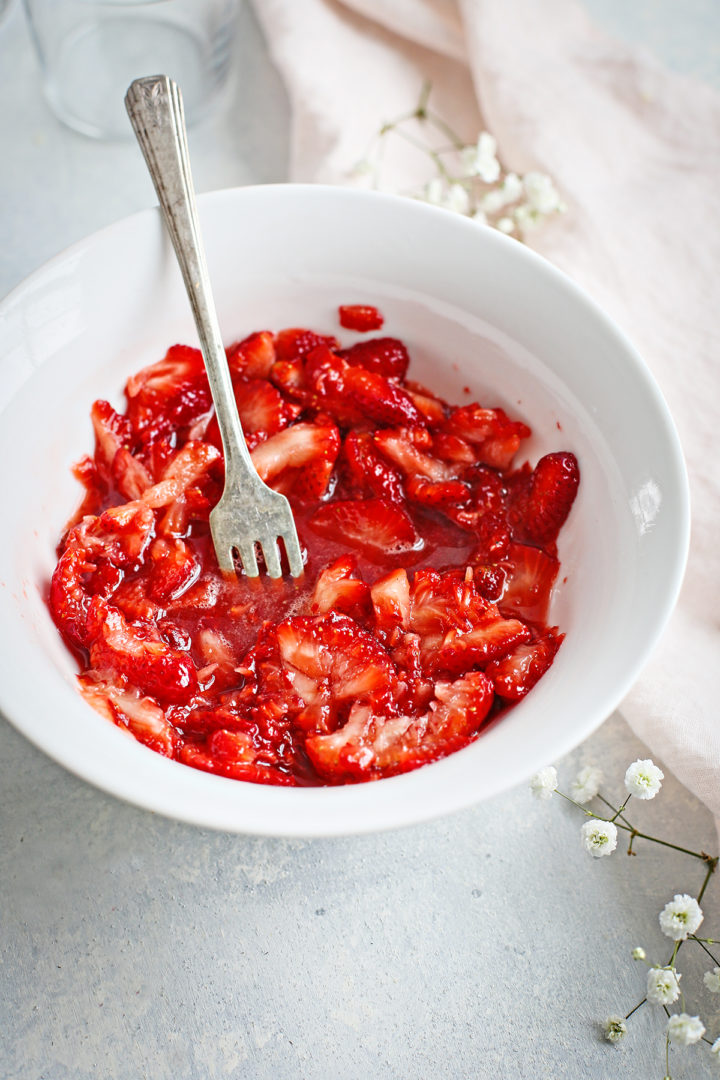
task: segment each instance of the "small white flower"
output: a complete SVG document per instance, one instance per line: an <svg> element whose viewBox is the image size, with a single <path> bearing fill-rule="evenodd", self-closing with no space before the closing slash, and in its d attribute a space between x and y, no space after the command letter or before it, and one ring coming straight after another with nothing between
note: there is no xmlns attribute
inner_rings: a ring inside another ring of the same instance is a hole
<svg viewBox="0 0 720 1080"><path fill-rule="evenodd" d="M482 209L488 213L494 213L516 201L522 196L523 190L522 180L514 173L509 173L499 186L487 192L480 198L479 203Z"/></svg>
<svg viewBox="0 0 720 1080"><path fill-rule="evenodd" d="M703 913L697 901L687 894L676 894L672 900L666 904L659 916L660 927L664 934L676 941L685 940L688 934L694 934L703 920Z"/></svg>
<svg viewBox="0 0 720 1080"><path fill-rule="evenodd" d="M467 190L461 184L455 183L450 186L444 199L443 204L447 209L460 214L467 214L470 204Z"/></svg>
<svg viewBox="0 0 720 1080"><path fill-rule="evenodd" d="M530 783L530 788L534 796L541 801L546 801L550 799L557 786L558 779L556 770L553 766L549 766L542 769L531 778Z"/></svg>
<svg viewBox="0 0 720 1080"><path fill-rule="evenodd" d="M676 974L673 970L666 968L652 968L648 971L646 995L648 1001L654 1004L665 1005L675 1002L680 995L679 981L682 975Z"/></svg>
<svg viewBox="0 0 720 1080"><path fill-rule="evenodd" d="M515 223L512 218L506 216L499 219L496 223L496 228L500 231L506 234L509 234L513 232L515 228Z"/></svg>
<svg viewBox="0 0 720 1080"><path fill-rule="evenodd" d="M627 1032L627 1027L623 1018L616 1016L609 1016L605 1022L603 1029L605 1038L612 1043L618 1043L624 1038Z"/></svg>
<svg viewBox="0 0 720 1080"><path fill-rule="evenodd" d="M486 183L494 183L499 178L501 169L496 156L497 143L494 137L489 132L481 132L476 145L465 147L461 153L461 158L465 175L469 177L477 176Z"/></svg>
<svg viewBox="0 0 720 1080"><path fill-rule="evenodd" d="M570 791L571 797L577 802L584 805L597 795L600 787L603 781L603 773L599 768L592 766L584 766L580 771L571 786Z"/></svg>
<svg viewBox="0 0 720 1080"><path fill-rule="evenodd" d="M625 786L628 793L642 800L648 800L654 798L661 788L661 782L664 778L664 774L650 759L636 761L628 767L625 776Z"/></svg>
<svg viewBox="0 0 720 1080"><path fill-rule="evenodd" d="M637 947L632 950L631 956L633 960L644 961L646 958L646 954L645 950L641 947Z"/></svg>
<svg viewBox="0 0 720 1080"><path fill-rule="evenodd" d="M485 212L480 209L476 209L471 216L473 220L481 224L487 224L487 216Z"/></svg>
<svg viewBox="0 0 720 1080"><path fill-rule="evenodd" d="M558 193L550 177L539 172L529 172L523 178L523 186L528 204L540 214L545 215L560 210L563 206Z"/></svg>
<svg viewBox="0 0 720 1080"><path fill-rule="evenodd" d="M720 993L720 968L716 967L711 971L704 972L704 984L709 991L716 994Z"/></svg>
<svg viewBox="0 0 720 1080"><path fill-rule="evenodd" d="M443 181L440 177L436 177L427 183L425 188L423 197L425 201L433 205L442 205L445 198L445 186Z"/></svg>
<svg viewBox="0 0 720 1080"><path fill-rule="evenodd" d="M351 168L348 175L352 178L360 178L365 176L372 175L375 171L375 166L368 159L360 159Z"/></svg>
<svg viewBox="0 0 720 1080"><path fill-rule="evenodd" d="M519 229L524 232L532 229L541 223L543 216L535 209L531 207L529 203L525 202L518 205L513 211L513 216Z"/></svg>
<svg viewBox="0 0 720 1080"><path fill-rule="evenodd" d="M611 854L617 846L617 828L612 822L600 820L591 820L584 823L581 830L582 840L585 850L594 857L599 857Z"/></svg>
<svg viewBox="0 0 720 1080"><path fill-rule="evenodd" d="M720 1037L711 1045L710 1053L715 1056L716 1060L720 1061Z"/></svg>
<svg viewBox="0 0 720 1080"><path fill-rule="evenodd" d="M687 1046L698 1042L705 1033L705 1028L698 1017L691 1017L688 1013L673 1014L669 1019L667 1029L670 1042L676 1045Z"/></svg>

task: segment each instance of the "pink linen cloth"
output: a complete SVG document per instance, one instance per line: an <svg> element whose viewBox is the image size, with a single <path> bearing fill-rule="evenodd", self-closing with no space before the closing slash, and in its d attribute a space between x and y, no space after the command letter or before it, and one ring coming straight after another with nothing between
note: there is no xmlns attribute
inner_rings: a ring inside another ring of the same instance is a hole
<svg viewBox="0 0 720 1080"><path fill-rule="evenodd" d="M550 175L569 206L564 218L531 234L530 244L579 282L629 334L657 378L678 426L689 469L693 507L691 556L679 604L659 647L620 709L635 731L720 820L720 457L718 453L720 306L716 281L720 265L720 97L707 87L664 70L649 57L601 34L575 0L272 0L254 0L274 58L286 82L292 105L292 180L344 183L381 123L413 109L423 80L433 81L432 105L471 143L482 128L493 132L505 167L521 173L535 168Z"/></svg>

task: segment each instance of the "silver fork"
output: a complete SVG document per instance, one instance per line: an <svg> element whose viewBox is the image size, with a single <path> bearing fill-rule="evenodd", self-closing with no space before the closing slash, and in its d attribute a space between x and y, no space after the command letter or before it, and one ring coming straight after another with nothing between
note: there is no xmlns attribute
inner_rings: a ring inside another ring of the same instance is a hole
<svg viewBox="0 0 720 1080"><path fill-rule="evenodd" d="M255 471L241 428L212 294L200 232L191 175L181 94L178 85L166 76L153 76L135 80L128 89L125 100L127 111L147 164L182 273L196 323L224 449L226 477L223 495L210 515L210 526L219 567L225 572L233 572L236 552L248 577L259 576L255 545L260 545L269 577L278 579L282 574L278 539L282 539L293 578L303 574L301 550L290 505L285 496L270 489Z"/></svg>

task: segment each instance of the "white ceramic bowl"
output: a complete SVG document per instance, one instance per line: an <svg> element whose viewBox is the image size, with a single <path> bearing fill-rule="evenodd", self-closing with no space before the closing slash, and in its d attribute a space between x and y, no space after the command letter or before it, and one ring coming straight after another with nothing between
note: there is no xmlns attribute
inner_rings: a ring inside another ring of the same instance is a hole
<svg viewBox="0 0 720 1080"><path fill-rule="evenodd" d="M200 212L221 324L227 343L255 329L300 325L336 332L338 303L376 303L386 316L385 331L409 343L413 376L450 400L500 405L529 422L535 432L526 452L532 461L550 450L572 449L581 463L581 488L560 543L562 570L549 615L568 635L551 669L529 696L477 742L444 760L399 777L354 786L298 789L253 785L198 772L148 750L94 712L75 690L75 664L48 615L45 599L60 531L81 497L69 467L93 445L88 408L99 395L119 404L126 376L162 356L170 343L197 341L178 271L157 210L142 212L80 242L44 266L9 296L0 309L0 449L3 525L0 535L0 709L29 739L77 775L139 806L204 826L253 834L308 836L360 833L417 822L477 802L515 785L580 742L616 707L637 676L674 606L686 559L689 514L686 477L678 439L660 392L637 353L610 320L566 277L516 241L442 210L397 197L318 186L282 185L223 191L200 198Z"/></svg>

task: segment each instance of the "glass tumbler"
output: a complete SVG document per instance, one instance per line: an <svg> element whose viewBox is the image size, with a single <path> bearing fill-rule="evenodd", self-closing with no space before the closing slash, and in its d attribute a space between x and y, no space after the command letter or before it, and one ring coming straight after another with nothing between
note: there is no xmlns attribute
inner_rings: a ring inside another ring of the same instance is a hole
<svg viewBox="0 0 720 1080"><path fill-rule="evenodd" d="M46 99L57 116L69 126L89 136L101 138L132 138L132 131L124 109L124 93L134 78L156 74L167 74L181 86L188 124L206 112L226 78L229 65L237 0L24 0L31 30L39 56Z"/></svg>

